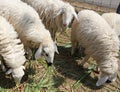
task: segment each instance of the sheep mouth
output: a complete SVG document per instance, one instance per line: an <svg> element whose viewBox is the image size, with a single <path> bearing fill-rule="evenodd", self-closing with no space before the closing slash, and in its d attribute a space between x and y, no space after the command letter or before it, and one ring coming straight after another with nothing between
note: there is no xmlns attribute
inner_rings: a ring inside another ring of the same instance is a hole
<svg viewBox="0 0 120 92"><path fill-rule="evenodd" d="M52 63L47 63L48 67L53 65L52 64Z"/></svg>
<svg viewBox="0 0 120 92"><path fill-rule="evenodd" d="M45 60L47 64L48 67L53 65L53 63L49 62L46 60Z"/></svg>
<svg viewBox="0 0 120 92"><path fill-rule="evenodd" d="M106 82L107 83L111 83L112 81L108 79Z"/></svg>

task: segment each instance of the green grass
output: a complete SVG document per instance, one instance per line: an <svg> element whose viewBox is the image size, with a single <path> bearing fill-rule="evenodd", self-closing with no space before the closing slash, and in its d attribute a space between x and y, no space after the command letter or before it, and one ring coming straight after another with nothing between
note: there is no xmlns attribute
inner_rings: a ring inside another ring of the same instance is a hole
<svg viewBox="0 0 120 92"><path fill-rule="evenodd" d="M86 73L82 75L79 80L75 83L74 82L72 89L73 87L73 90L77 88L79 86L80 86L82 80L83 82L84 78L85 80L87 76L95 69L96 69L96 65L94 64L91 66L87 68L89 69L85 72Z"/></svg>

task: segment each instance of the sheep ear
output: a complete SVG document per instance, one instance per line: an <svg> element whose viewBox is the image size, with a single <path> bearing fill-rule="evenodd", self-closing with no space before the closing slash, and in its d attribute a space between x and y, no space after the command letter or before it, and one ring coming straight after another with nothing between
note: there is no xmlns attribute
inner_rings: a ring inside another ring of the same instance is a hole
<svg viewBox="0 0 120 92"><path fill-rule="evenodd" d="M54 44L54 48L56 53L59 54L59 53L56 42L55 40Z"/></svg>
<svg viewBox="0 0 120 92"><path fill-rule="evenodd" d="M117 73L113 74L112 76L110 76L109 80L114 82L115 81L117 77Z"/></svg>
<svg viewBox="0 0 120 92"><path fill-rule="evenodd" d="M35 58L36 60L40 57L41 57L42 50L42 46L41 44L35 54Z"/></svg>
<svg viewBox="0 0 120 92"><path fill-rule="evenodd" d="M65 12L64 8L63 8L59 10L56 16L57 16Z"/></svg>
<svg viewBox="0 0 120 92"><path fill-rule="evenodd" d="M108 76L105 76L101 78L97 81L96 86L101 86L102 85L108 80Z"/></svg>
<svg viewBox="0 0 120 92"><path fill-rule="evenodd" d="M4 74L8 74L7 75L11 73L12 73L12 71L14 70L10 69Z"/></svg>
<svg viewBox="0 0 120 92"><path fill-rule="evenodd" d="M22 69L25 70L25 66L22 66Z"/></svg>
<svg viewBox="0 0 120 92"><path fill-rule="evenodd" d="M74 11L73 17L74 15L74 17L78 22L78 17L76 13Z"/></svg>

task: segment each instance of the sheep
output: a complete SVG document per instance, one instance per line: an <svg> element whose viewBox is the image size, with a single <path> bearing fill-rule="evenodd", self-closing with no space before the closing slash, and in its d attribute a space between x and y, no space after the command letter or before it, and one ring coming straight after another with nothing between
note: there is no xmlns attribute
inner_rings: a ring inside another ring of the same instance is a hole
<svg viewBox="0 0 120 92"><path fill-rule="evenodd" d="M102 16L107 22L115 31L119 38L120 40L120 15L116 13L103 13Z"/></svg>
<svg viewBox="0 0 120 92"><path fill-rule="evenodd" d="M107 80L114 81L115 81L117 75L118 69L118 58L117 58L119 50L119 40L117 35L116 34L109 25L100 15L95 12L91 10L83 10L78 13L78 21L76 20L73 22L72 27L71 36L72 48L71 53L73 54L76 48L80 45L85 48L85 52L86 56L83 62L82 61L82 66L87 60L88 62L89 57L92 57L97 63L99 68L100 68L101 73L100 80L99 78L95 86L99 86L104 84Z"/></svg>
<svg viewBox="0 0 120 92"><path fill-rule="evenodd" d="M102 16L113 29L115 31L119 38L119 45L120 43L120 15L116 13L106 13L102 14ZM120 49L120 44L119 47Z"/></svg>
<svg viewBox="0 0 120 92"><path fill-rule="evenodd" d="M5 73L8 74L12 73L13 79L14 77L15 82L18 82L18 84L21 80L24 74L23 68L24 69L26 68L22 65L25 63L26 59L24 55L25 54L23 44L22 45L20 38L19 40L17 32L14 29L12 25L4 18L0 16L0 60L2 61L0 61L3 68L2 69L4 68L5 70L5 68L3 64L2 57L4 60L6 61L4 61L7 66L11 68Z"/></svg>
<svg viewBox="0 0 120 92"><path fill-rule="evenodd" d="M25 2L30 5L37 11L39 15L42 20L42 21L47 29L49 29L49 30L51 34L54 42L55 40L56 42L56 36L55 36L57 31L61 32L65 30L71 23L73 18L76 18L77 20L77 15L73 6L72 7L69 3L65 2L61 1L63 0L23 0L21 1Z"/></svg>
<svg viewBox="0 0 120 92"><path fill-rule="evenodd" d="M14 1L8 0L1 0L0 3L0 15L6 18L14 27L19 35L19 36L25 47L25 50L30 50L31 44L30 46L30 42L35 42L33 43L39 44L38 50L36 51L35 55L35 59L38 59L44 51L44 55L46 60L49 66L50 65L53 63L54 55L55 51L58 52L57 49L57 48L52 39L50 33L44 26L40 18L39 17L38 13L31 7L25 3L19 0L12 0Z"/></svg>

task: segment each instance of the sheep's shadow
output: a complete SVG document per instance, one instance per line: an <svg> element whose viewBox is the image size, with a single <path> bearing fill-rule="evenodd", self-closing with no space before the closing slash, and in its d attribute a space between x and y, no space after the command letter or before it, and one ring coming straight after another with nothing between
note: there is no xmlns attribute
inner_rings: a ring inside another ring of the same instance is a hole
<svg viewBox="0 0 120 92"><path fill-rule="evenodd" d="M9 89L15 87L16 85L13 78L12 79L11 75L5 75L4 71L3 73L1 69L0 68L0 87L5 89Z"/></svg>
<svg viewBox="0 0 120 92"><path fill-rule="evenodd" d="M0 70L0 87L4 89L11 89L15 87L16 85L16 83L15 83L13 78L11 74L7 75L6 75L4 71L3 73L1 67ZM28 62L29 64L28 66L25 70L25 74L22 79L21 82L21 83L28 82L29 84L32 83L32 79L30 79L29 80L28 75L35 75L35 68L30 66L29 67L30 63L30 61Z"/></svg>
<svg viewBox="0 0 120 92"><path fill-rule="evenodd" d="M36 74L35 71L36 71L34 67L30 66L29 67L30 63L35 61L29 61L28 63L29 63L28 67L25 69L25 74L22 79L21 82L22 83L26 82L30 84L33 82L33 79L27 77L31 75L32 76Z"/></svg>
<svg viewBox="0 0 120 92"><path fill-rule="evenodd" d="M88 75L87 73L88 69L87 68L83 68L83 67L79 65L75 62L76 58L82 58L77 56L79 55L76 56L78 57L75 57L71 56L70 52L71 50L70 46L69 48L67 48L63 46L60 46L58 47L59 51L60 54L58 55L56 54L55 56L54 65L57 69L58 67L57 72L58 72L64 76L65 78L69 78L73 80L77 80L76 81L80 79L82 76L87 75L85 78L83 78L81 82L82 84L83 85L91 89L96 90L102 88L100 87L96 87L96 85L95 85L97 80L97 76L96 78L92 78L89 73Z"/></svg>

